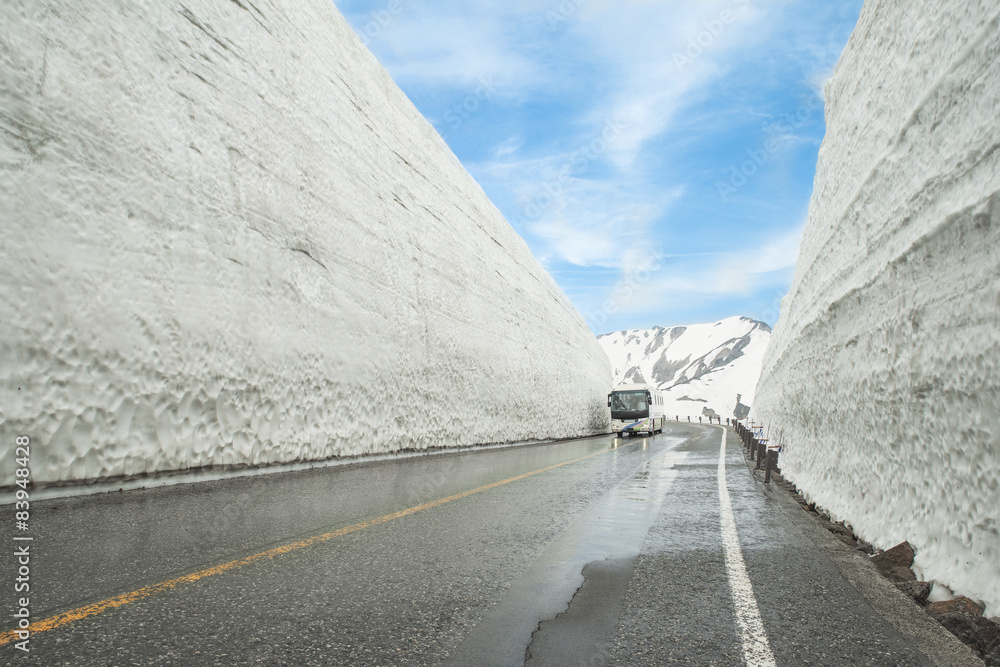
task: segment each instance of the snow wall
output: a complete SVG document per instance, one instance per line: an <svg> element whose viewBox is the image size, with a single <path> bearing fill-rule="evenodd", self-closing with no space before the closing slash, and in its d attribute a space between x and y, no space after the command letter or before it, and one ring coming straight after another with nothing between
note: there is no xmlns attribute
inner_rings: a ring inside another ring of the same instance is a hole
<svg viewBox="0 0 1000 667"><path fill-rule="evenodd" d="M854 527L857 535L884 548L908 539L915 549L917 574L989 604L988 614L1000 615L1000 249L1000 10L994 0L897 2L876 0L866 2L858 25L826 90L827 135L821 150L810 211L794 279L766 355L751 418L784 429L783 471L814 501Z"/></svg>
<svg viewBox="0 0 1000 667"><path fill-rule="evenodd" d="M255 465L399 450L576 436L608 430L609 361L575 309L439 137L362 44L329 0L77 0L55 3L17 0L0 4L0 248L0 486L13 484L15 436L31 436L31 473L36 484L76 481L212 466Z"/></svg>

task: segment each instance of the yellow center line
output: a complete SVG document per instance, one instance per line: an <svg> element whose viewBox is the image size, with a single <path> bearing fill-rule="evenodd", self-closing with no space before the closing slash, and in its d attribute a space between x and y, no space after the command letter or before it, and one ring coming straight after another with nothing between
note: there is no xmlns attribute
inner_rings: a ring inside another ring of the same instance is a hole
<svg viewBox="0 0 1000 667"><path fill-rule="evenodd" d="M614 450L610 449L553 465L392 513L241 558L209 568L191 573L74 609L31 623L27 630L32 634L60 628L76 621L136 602L148 597L261 560L274 558L354 532L365 529L464 498L557 468L579 462ZM0 633L0 646L8 644L19 638L17 628Z"/></svg>

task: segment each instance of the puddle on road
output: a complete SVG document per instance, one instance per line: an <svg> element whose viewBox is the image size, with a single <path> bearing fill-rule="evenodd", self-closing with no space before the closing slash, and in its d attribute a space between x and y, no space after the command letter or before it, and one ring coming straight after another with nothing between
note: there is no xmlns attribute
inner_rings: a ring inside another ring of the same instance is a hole
<svg viewBox="0 0 1000 667"><path fill-rule="evenodd" d="M651 525L658 515L663 501L667 495L677 475L676 466L687 457L687 452L665 451L645 463L636 474L613 489L610 493L590 507L567 531L574 534L576 545L573 561L584 564L603 559L636 557Z"/></svg>
<svg viewBox="0 0 1000 667"><path fill-rule="evenodd" d="M674 450L686 439L660 436L655 446L665 449L648 460L632 475L586 509L580 517L548 546L507 594L501 603L486 614L448 659L447 664L508 665L524 665L526 648L539 624L566 611L571 600L584 583L584 567L598 561L632 562L636 557L678 473L677 466L687 458L687 452Z"/></svg>

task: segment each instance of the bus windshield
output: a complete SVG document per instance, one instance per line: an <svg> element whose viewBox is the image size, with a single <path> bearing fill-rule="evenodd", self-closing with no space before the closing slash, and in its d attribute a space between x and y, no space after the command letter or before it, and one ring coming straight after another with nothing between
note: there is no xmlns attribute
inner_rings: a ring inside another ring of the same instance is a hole
<svg viewBox="0 0 1000 667"><path fill-rule="evenodd" d="M612 393L611 409L613 413L623 412L632 413L638 413L647 412L648 406L645 391L616 391Z"/></svg>

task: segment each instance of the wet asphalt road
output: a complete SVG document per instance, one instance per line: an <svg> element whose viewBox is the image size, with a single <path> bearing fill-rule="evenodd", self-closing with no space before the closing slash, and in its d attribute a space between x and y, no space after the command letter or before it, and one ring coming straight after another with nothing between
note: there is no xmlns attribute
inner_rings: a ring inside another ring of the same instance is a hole
<svg viewBox="0 0 1000 667"><path fill-rule="evenodd" d="M551 444L419 457L36 503L32 507L31 611L34 622L193 573L200 576L33 635L26 656L9 644L0 647L0 665L585 665L744 665L739 626L723 554L718 478L721 429L672 424L662 436L621 439L608 436ZM868 604L811 536L779 511L747 469L734 434L729 435L725 468L742 554L777 665L935 665ZM15 564L8 549L0 560L7 606L12 608ZM0 526L7 537L15 534L5 505ZM255 555L288 545L286 552L254 559Z"/></svg>

